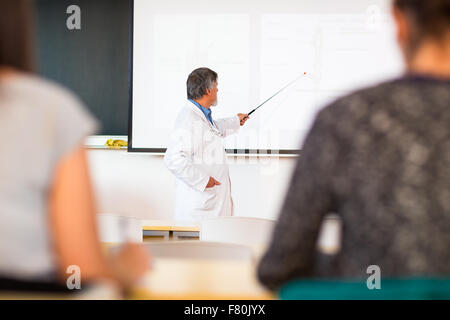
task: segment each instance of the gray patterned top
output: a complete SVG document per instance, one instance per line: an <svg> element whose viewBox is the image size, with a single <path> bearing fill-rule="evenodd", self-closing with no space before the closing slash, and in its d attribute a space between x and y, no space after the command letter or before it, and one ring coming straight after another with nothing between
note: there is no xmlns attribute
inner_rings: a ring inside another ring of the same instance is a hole
<svg viewBox="0 0 450 320"><path fill-rule="evenodd" d="M258 278L268 288L275 289L287 281L297 278L368 278L366 271L369 265L379 265L382 276L439 275L450 275L450 80L437 79L411 75L356 92L337 100L319 113L305 141L269 248L258 265ZM343 224L341 250L334 258L333 263L324 268L319 266L320 256L315 249L321 222L327 213L339 214Z"/></svg>

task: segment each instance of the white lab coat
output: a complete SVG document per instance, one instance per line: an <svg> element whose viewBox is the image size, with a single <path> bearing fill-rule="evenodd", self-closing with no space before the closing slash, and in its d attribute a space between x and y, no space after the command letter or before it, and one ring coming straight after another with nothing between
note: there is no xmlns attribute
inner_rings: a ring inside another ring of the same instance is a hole
<svg viewBox="0 0 450 320"><path fill-rule="evenodd" d="M233 215L234 207L231 195L231 183L223 140L226 136L238 132L240 127L240 120L238 116L216 120L213 120L213 126L200 109L189 100L176 118L174 130L164 157L166 167L173 173L176 178L175 219L197 221L207 217L229 216ZM211 188L206 188L210 176L222 183Z"/></svg>

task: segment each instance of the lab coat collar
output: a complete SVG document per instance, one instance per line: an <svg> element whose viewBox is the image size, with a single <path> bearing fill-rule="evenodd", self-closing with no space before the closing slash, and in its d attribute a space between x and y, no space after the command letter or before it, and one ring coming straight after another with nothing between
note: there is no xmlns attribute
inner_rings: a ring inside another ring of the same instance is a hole
<svg viewBox="0 0 450 320"><path fill-rule="evenodd" d="M215 124L214 119L213 121L214 125L207 119L205 115L196 105L189 101L187 101L186 106L190 109L194 111L199 117L209 125L211 129L221 135L220 131L218 129Z"/></svg>

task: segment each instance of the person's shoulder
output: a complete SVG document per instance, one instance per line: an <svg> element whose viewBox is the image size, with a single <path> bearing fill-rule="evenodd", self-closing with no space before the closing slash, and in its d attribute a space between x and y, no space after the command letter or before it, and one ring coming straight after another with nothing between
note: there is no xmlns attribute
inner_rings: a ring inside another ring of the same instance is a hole
<svg viewBox="0 0 450 320"><path fill-rule="evenodd" d="M90 128L96 128L100 125L95 118L87 108L80 98L70 90L52 80L46 79L34 74L20 73L11 83L10 87L15 97L19 96L22 101L21 105L33 112L42 114L47 121L57 121L55 123L60 123L65 125L70 122L75 126L89 126L91 131L95 130Z"/></svg>
<svg viewBox="0 0 450 320"><path fill-rule="evenodd" d="M50 103L53 101L59 103L63 102L63 105L69 104L73 104L80 105L82 104L79 98L71 91L60 84L52 80L44 78L40 76L33 74L21 73L16 80L17 84L23 89L25 94L26 94L30 97L40 99L38 98L44 99Z"/></svg>
<svg viewBox="0 0 450 320"><path fill-rule="evenodd" d="M190 102L186 102L180 109L177 116L177 120L178 125L191 126L196 121L201 119L198 115L193 109L190 104Z"/></svg>
<svg viewBox="0 0 450 320"><path fill-rule="evenodd" d="M318 112L318 117L324 121L336 121L341 118L350 119L353 117L359 118L374 111L374 106L378 107L386 104L392 95L399 87L405 85L403 79L394 79L388 81L382 82L375 85L364 87L337 98Z"/></svg>

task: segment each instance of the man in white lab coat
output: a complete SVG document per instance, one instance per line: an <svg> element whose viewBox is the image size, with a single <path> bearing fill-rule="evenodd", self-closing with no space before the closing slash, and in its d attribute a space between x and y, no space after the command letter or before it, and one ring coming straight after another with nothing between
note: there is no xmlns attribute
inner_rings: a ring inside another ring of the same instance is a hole
<svg viewBox="0 0 450 320"><path fill-rule="evenodd" d="M175 220L191 220L198 221L203 218L233 215L233 201L231 195L231 184L223 140L226 136L238 132L240 127L249 119L248 114L241 114L228 118L213 120L211 114L211 106L217 106L217 94L218 90L217 73L207 68L200 68L192 71L187 80L187 94L188 100L176 118L175 125L164 159L166 165L176 178Z"/></svg>

